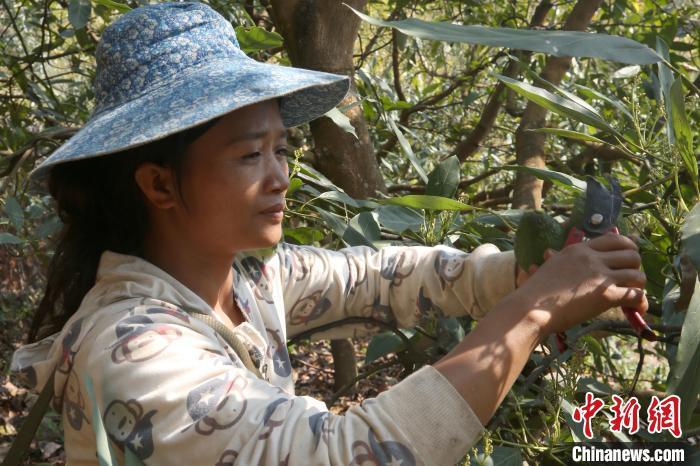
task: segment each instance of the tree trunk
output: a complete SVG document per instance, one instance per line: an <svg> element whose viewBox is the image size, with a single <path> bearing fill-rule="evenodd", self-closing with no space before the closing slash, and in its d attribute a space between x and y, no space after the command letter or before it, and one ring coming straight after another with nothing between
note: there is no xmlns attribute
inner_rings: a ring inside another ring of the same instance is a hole
<svg viewBox="0 0 700 466"><path fill-rule="evenodd" d="M544 143L546 135L542 133L533 133L526 130L544 127L546 123L547 111L532 102L528 102L519 126L516 132L516 158L519 165L541 168L545 167ZM531 175L519 172L516 176L512 204L512 208L541 208L543 182ZM596 11L601 4L603 0L579 0L574 7L566 20L563 29L582 31L586 29ZM570 65L571 57L556 57L550 56L546 61L541 77L556 85L560 83Z"/></svg>
<svg viewBox="0 0 700 466"><path fill-rule="evenodd" d="M361 20L339 0L272 0L272 6L275 25L285 39L285 45L293 66L341 74L352 75L354 69L353 60L353 47ZM358 138L344 131L327 118L320 118L310 123L315 145L315 167L354 198L363 198L376 195L376 191L387 192L376 158L354 83L341 106L359 104L345 111L356 131ZM368 0L354 0L344 2L361 11Z"/></svg>
<svg viewBox="0 0 700 466"><path fill-rule="evenodd" d="M353 48L360 22L359 18L339 0L272 0L272 12L275 25L285 40L285 46L293 66L341 74L353 75ZM384 181L381 175L355 86L352 83L350 91L340 106L358 104L343 112L349 117L358 137L356 138L336 125L328 118L320 118L309 123L315 144L315 167L351 196L357 198L375 196L377 191L386 192ZM357 375L357 368L352 344L350 340L331 341L335 370L335 385L337 389L351 382ZM362 10L368 0L345 0L355 9Z"/></svg>
<svg viewBox="0 0 700 466"><path fill-rule="evenodd" d="M463 162L476 152L492 128L499 113L504 96L506 92L506 86L500 81L498 81L484 108L479 120L474 128L466 138L458 143L454 151L460 162ZM542 26L547 15L552 7L552 3L548 0L542 0L535 10L529 24L530 29ZM515 61L511 61L502 74L508 77L514 78L518 74L520 67L519 63ZM532 52L522 52L520 58L526 62Z"/></svg>

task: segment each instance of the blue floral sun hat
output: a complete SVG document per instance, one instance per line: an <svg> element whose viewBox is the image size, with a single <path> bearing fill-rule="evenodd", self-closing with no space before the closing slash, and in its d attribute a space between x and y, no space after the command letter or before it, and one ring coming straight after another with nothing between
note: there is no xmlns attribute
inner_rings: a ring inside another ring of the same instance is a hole
<svg viewBox="0 0 700 466"><path fill-rule="evenodd" d="M40 182L54 165L113 153L155 141L177 132L193 127L247 105L280 97L280 111L284 126L291 127L313 120L335 107L346 96L350 83L347 76L258 62L250 58L241 50L232 25L223 17L207 5L193 2L146 5L129 11L105 29L96 50L97 71L94 83L96 106L84 126L37 167L30 176Z"/></svg>

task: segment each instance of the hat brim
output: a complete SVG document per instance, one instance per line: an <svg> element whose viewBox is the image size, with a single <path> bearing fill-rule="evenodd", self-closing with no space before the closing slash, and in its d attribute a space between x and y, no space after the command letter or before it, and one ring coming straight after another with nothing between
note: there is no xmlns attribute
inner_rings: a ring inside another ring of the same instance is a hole
<svg viewBox="0 0 700 466"><path fill-rule="evenodd" d="M347 76L258 62L248 58L243 60L214 62L168 79L152 90L123 104L104 110L90 118L83 127L39 165L29 176L40 184L54 165L110 154L152 142L195 126L240 108L269 99L280 98L280 112L285 127L292 127L318 118L339 104L349 91L350 80Z"/></svg>

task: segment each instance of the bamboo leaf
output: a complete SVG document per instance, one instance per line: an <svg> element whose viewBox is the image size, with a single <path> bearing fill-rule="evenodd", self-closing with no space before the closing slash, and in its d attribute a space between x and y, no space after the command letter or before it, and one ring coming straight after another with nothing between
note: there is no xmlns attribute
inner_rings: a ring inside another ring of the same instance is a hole
<svg viewBox="0 0 700 466"><path fill-rule="evenodd" d="M443 197L426 195L404 195L406 196L395 197L379 200L377 202L384 204L396 205L400 206L430 210L471 210L472 208L468 205L453 199Z"/></svg>
<svg viewBox="0 0 700 466"><path fill-rule="evenodd" d="M621 137L617 131L593 112L577 103L567 98L552 93L544 89L519 81L501 75L497 75L498 79L502 81L507 86L535 103L548 110L559 115L570 118L583 123L611 133Z"/></svg>
<svg viewBox="0 0 700 466"><path fill-rule="evenodd" d="M685 165L696 186L698 182L698 164L693 151L693 134L689 124L686 112L682 87L682 81L680 77L673 82L670 91L671 113L672 126L675 137L675 144L679 151Z"/></svg>
<svg viewBox="0 0 700 466"><path fill-rule="evenodd" d="M423 181L424 183L428 183L428 178L423 167L418 159L415 155L409 143L403 134L395 123L391 118L387 118L386 120L389 126L395 134L400 145L406 155L414 167L416 171Z"/></svg>
<svg viewBox="0 0 700 466"><path fill-rule="evenodd" d="M377 26L394 28L407 35L424 39L475 44L546 53L555 56L591 57L630 64L648 64L660 62L661 58L655 51L640 43L624 37L575 31L558 31L524 30L476 25L463 25L445 22L431 22L412 18L395 21L385 21L368 16L353 8L348 7L364 21Z"/></svg>
<svg viewBox="0 0 700 466"><path fill-rule="evenodd" d="M669 391L679 396L681 400L681 410L682 426L687 427L698 400L700 392L700 378L698 374L700 370L700 282L696 280L695 289L684 320L675 360L670 372L669 381Z"/></svg>
<svg viewBox="0 0 700 466"><path fill-rule="evenodd" d="M575 86L578 88L580 92L590 98L596 98L601 100L611 105L622 113L630 122L635 121L631 113L623 103L619 100L615 98L606 95L596 90L582 85L576 84Z"/></svg>
<svg viewBox="0 0 700 466"><path fill-rule="evenodd" d="M671 88L673 81L673 75L669 67L664 63L658 63L658 75L659 83L664 102L664 105L667 117L666 125L667 127L667 135L668 139L671 144L675 144L675 136L673 128L671 102ZM656 43L656 48L660 56L669 62L670 58L668 46L662 38L657 36Z"/></svg>
<svg viewBox="0 0 700 466"><path fill-rule="evenodd" d="M584 181L569 175L559 172L547 169L524 166L511 165L503 166L503 169L527 172L540 179L544 180L548 180L558 185L563 187L580 191L585 191L588 184Z"/></svg>
<svg viewBox="0 0 700 466"><path fill-rule="evenodd" d="M566 138L602 144L607 144L606 142L594 136L570 130L555 128L540 128L536 129L531 129L526 131L528 131L540 133L551 134L559 136Z"/></svg>

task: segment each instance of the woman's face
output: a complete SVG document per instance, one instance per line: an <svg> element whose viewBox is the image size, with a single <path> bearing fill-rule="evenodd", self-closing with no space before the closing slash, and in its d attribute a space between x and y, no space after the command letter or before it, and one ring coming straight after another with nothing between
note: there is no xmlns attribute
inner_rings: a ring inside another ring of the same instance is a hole
<svg viewBox="0 0 700 466"><path fill-rule="evenodd" d="M221 117L217 123L190 145L183 162L181 185L186 208L178 208L179 215L183 216L180 223L187 229L186 236L205 247L204 253L234 253L238 251L272 246L280 240L285 196L289 184L287 158L287 131L283 124L276 100L271 100L245 107Z"/></svg>

